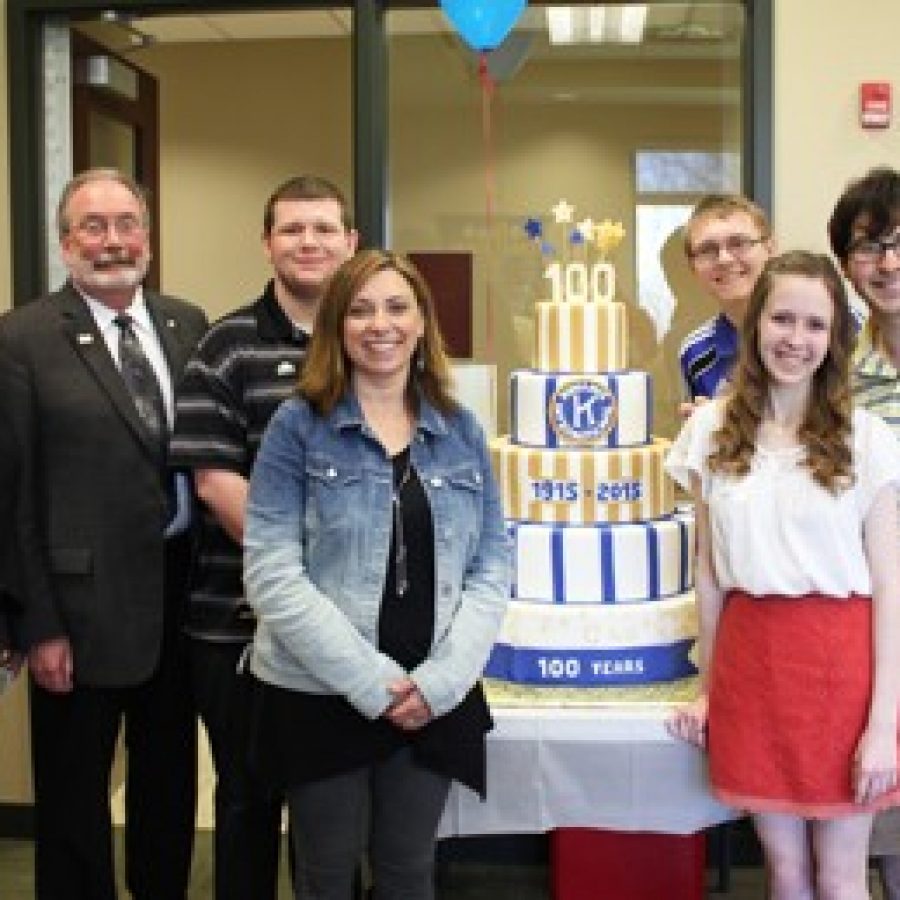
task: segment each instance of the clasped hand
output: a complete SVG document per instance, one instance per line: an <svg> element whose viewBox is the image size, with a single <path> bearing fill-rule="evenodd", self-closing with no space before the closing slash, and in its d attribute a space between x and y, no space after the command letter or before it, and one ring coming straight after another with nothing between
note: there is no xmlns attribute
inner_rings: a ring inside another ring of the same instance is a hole
<svg viewBox="0 0 900 900"><path fill-rule="evenodd" d="M387 686L392 699L391 703L384 714L391 723L405 731L412 731L420 729L430 721L432 717L431 710L416 684L410 678L401 678Z"/></svg>
<svg viewBox="0 0 900 900"><path fill-rule="evenodd" d="M666 722L667 731L673 736L702 748L706 746L708 703L706 694L700 694L695 700L676 709Z"/></svg>
<svg viewBox="0 0 900 900"><path fill-rule="evenodd" d="M35 681L46 690L55 693L67 693L73 689L73 658L71 645L67 637L48 639L33 646L28 655L29 669Z"/></svg>

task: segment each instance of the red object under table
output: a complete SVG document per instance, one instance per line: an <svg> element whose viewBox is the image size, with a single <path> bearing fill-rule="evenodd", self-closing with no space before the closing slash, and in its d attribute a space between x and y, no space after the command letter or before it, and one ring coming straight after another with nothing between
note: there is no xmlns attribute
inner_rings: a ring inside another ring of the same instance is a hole
<svg viewBox="0 0 900 900"><path fill-rule="evenodd" d="M622 832L581 828L563 828L552 831L550 838L552 893L553 900L702 900L705 893L705 841L702 833L685 836L647 832Z"/></svg>

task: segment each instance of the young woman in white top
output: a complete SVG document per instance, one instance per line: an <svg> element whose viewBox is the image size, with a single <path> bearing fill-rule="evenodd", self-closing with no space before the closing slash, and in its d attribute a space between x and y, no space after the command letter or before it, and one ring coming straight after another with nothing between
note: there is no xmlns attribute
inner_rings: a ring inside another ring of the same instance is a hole
<svg viewBox="0 0 900 900"><path fill-rule="evenodd" d="M756 286L743 327L741 351L731 394L698 409L681 431L668 459L668 471L695 495L697 522L697 594L700 616L701 695L674 715L669 727L675 735L708 748L712 789L722 801L750 812L765 853L773 900L858 900L866 897L866 848L874 811L900 802L897 780L897 709L900 692L900 564L897 559L900 446L886 425L863 409L852 409L849 376L853 328L842 280L827 257L797 252L771 259Z"/></svg>

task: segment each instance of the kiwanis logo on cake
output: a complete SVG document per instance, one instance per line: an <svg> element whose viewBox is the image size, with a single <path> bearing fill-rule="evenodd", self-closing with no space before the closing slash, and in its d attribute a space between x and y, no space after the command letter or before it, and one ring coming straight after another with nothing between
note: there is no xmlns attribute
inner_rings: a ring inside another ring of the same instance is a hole
<svg viewBox="0 0 900 900"><path fill-rule="evenodd" d="M604 382L597 380L585 378L568 381L557 387L550 398L548 413L549 424L559 440L575 442L588 442L602 439L615 426L617 411L616 398Z"/></svg>

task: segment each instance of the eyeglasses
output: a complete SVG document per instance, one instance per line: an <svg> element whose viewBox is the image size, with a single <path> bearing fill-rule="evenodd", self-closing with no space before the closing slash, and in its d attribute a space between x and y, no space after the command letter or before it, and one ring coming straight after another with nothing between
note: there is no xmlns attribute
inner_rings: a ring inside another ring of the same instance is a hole
<svg viewBox="0 0 900 900"><path fill-rule="evenodd" d="M129 239L145 231L145 223L137 216L130 214L124 214L109 218L91 215L84 218L76 226L76 230L90 240L100 240L106 238L113 229L120 238Z"/></svg>
<svg viewBox="0 0 900 900"><path fill-rule="evenodd" d="M853 256L858 262L869 263L880 262L890 250L900 257L900 231L896 231L890 238L874 238L862 237L851 243L849 247L849 255Z"/></svg>
<svg viewBox="0 0 900 900"><path fill-rule="evenodd" d="M745 235L729 235L722 242L710 241L703 242L690 250L688 254L691 259L698 263L705 265L712 265L718 262L722 249L726 250L730 256L741 259L747 255L753 247L767 240L766 236L755 238Z"/></svg>

